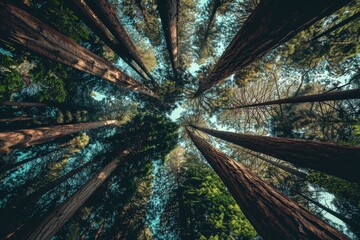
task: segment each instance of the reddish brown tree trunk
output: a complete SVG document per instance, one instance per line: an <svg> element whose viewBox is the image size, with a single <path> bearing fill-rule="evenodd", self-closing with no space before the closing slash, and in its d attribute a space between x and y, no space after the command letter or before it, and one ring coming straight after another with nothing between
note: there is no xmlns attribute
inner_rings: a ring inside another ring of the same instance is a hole
<svg viewBox="0 0 360 240"><path fill-rule="evenodd" d="M118 84L123 87L138 91L153 97L157 97L153 92L115 67L111 63L79 45L69 38L63 35L35 18L25 11L10 4L5 0L0 0L0 38L4 40L30 50L36 53L60 63L64 64L79 70Z"/></svg>
<svg viewBox="0 0 360 240"><path fill-rule="evenodd" d="M94 176L85 184L63 203L53 211L35 228L28 234L27 233L24 239L41 240L50 239L74 214L85 202L100 186L120 164L120 160L127 155L127 152L123 152L120 157L113 160L98 173Z"/></svg>
<svg viewBox="0 0 360 240"><path fill-rule="evenodd" d="M118 122L115 120L108 120L104 121L85 123L71 124L54 126L50 127L43 127L32 129L26 129L18 130L10 132L0 132L0 153L10 153L13 149L29 147L30 146L52 140L56 138L71 134L85 130L92 129L108 125L113 125Z"/></svg>
<svg viewBox="0 0 360 240"><path fill-rule="evenodd" d="M148 71L135 47L135 46L130 37L121 23L118 17L118 13L114 7L106 0L85 0L85 1L91 9L101 21L109 30L118 42L118 47L115 51L120 54L127 57L130 60L134 60L135 62L146 74L150 78L154 81L154 80L149 71Z"/></svg>
<svg viewBox="0 0 360 240"><path fill-rule="evenodd" d="M360 176L358 173L358 168L360 161L360 147L343 144L326 143L315 141L262 136L249 135L215 130L192 126L194 128L218 138L248 149L268 155L292 163L301 167L309 168L342 178L352 182L360 182Z"/></svg>
<svg viewBox="0 0 360 240"><path fill-rule="evenodd" d="M360 97L360 89L353 89L351 90L340 91L334 92L330 92L319 94L309 95L299 96L282 99L264 102L262 103L258 103L240 106L236 107L228 108L223 108L226 109L237 109L253 107L279 104L294 103L318 102L327 101L341 100L350 99L359 99Z"/></svg>
<svg viewBox="0 0 360 240"><path fill-rule="evenodd" d="M177 25L179 10L178 8L180 0L157 0L158 8L162 23L162 26L165 37L172 67L174 72L175 76L177 76L178 61L179 48L178 50L178 29Z"/></svg>
<svg viewBox="0 0 360 240"><path fill-rule="evenodd" d="M290 167L284 165L276 162L272 160L266 158L260 155L249 152L246 152L246 153L264 161L281 169L302 179L306 179L307 175L307 173L302 172Z"/></svg>
<svg viewBox="0 0 360 240"><path fill-rule="evenodd" d="M359 12L337 24L327 30L316 36L311 40L314 41L322 37L327 35L333 31L334 31L340 28L357 19L360 17L360 12Z"/></svg>
<svg viewBox="0 0 360 240"><path fill-rule="evenodd" d="M231 193L243 212L260 236L265 239L299 239L303 240L316 239L330 240L339 239L348 239L347 237L335 229L319 219L289 199L280 194L269 185L253 174L240 164L215 148L203 139L195 135L187 129L189 135L195 145L212 167L222 180Z"/></svg>
<svg viewBox="0 0 360 240"><path fill-rule="evenodd" d="M47 105L43 103L24 102L0 102L0 106L10 106L27 107L46 107Z"/></svg>
<svg viewBox="0 0 360 240"><path fill-rule="evenodd" d="M360 226L349 219L345 217L341 214L337 212L314 200L307 196L302 194L303 193L298 193L300 196L308 201L324 210L332 215L336 217L348 225L354 227L354 228L358 228Z"/></svg>
<svg viewBox="0 0 360 240"><path fill-rule="evenodd" d="M84 0L72 0L72 7L75 7L73 12L77 12L80 17L85 24L98 36L120 57L130 66L143 78L148 81L148 78L145 72L143 71L147 71L146 68L143 70L133 62L131 56L126 49L126 46L118 41L109 30L103 23L99 18L87 4Z"/></svg>
<svg viewBox="0 0 360 240"><path fill-rule="evenodd" d="M146 25L147 29L150 33L151 30L150 23L145 7L142 5L142 1L140 0L135 0L135 3L141 12L142 15Z"/></svg>
<svg viewBox="0 0 360 240"><path fill-rule="evenodd" d="M263 56L269 51L292 38L299 32L305 29L322 18L330 14L350 1L342 0L296 0L292 1L282 0L265 0L260 2L254 11L247 20L224 52L210 74L205 80L201 82L198 90L194 96L199 96L203 93L221 82L226 78Z"/></svg>

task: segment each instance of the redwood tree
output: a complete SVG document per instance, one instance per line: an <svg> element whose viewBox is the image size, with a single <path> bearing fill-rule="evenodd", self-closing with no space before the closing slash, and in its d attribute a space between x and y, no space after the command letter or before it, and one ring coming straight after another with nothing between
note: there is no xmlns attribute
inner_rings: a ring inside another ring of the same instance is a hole
<svg viewBox="0 0 360 240"><path fill-rule="evenodd" d="M207 78L201 82L198 90L194 96L198 96L218 84L226 78L263 56L272 49L289 40L299 32L305 29L317 21L333 12L341 7L349 1L341 0L307 0L303 1L299 0L292 1L280 0L265 0L260 2L254 11L244 24L222 55Z"/></svg>
<svg viewBox="0 0 360 240"><path fill-rule="evenodd" d="M5 0L0 0L0 38L6 41L29 50L60 63L64 64L79 70L118 84L123 87L138 91L153 97L157 97L152 91L118 69L110 62L86 49L75 42L37 19L25 11L9 3Z"/></svg>
<svg viewBox="0 0 360 240"><path fill-rule="evenodd" d="M357 166L359 166L360 158L360 146L353 146L345 144L338 144L321 142L308 140L292 139L273 137L252 135L213 130L191 125L196 129L213 136L251 150L265 154L292 163L301 167L310 168L319 171L345 179L352 182L360 182L360 177Z"/></svg>
<svg viewBox="0 0 360 240"><path fill-rule="evenodd" d="M96 128L108 125L113 125L117 123L117 120L107 120L105 121L83 123L53 126L49 127L43 127L31 129L24 129L8 132L0 132L0 153L8 153L15 149L28 147L37 144L43 143L54 139L60 137L82 131Z"/></svg>
<svg viewBox="0 0 360 240"><path fill-rule="evenodd" d="M267 239L340 239L350 239L323 221L319 219L292 201L275 190L269 185L253 174L242 165L218 150L203 139L195 135L187 128L185 129L195 145L222 180L230 192L245 215L262 238Z"/></svg>
<svg viewBox="0 0 360 240"><path fill-rule="evenodd" d="M170 58L171 63L175 76L177 76L178 60L179 53L178 42L178 25L177 27L178 22L179 8L180 0L157 0L158 8L162 23L163 30Z"/></svg>
<svg viewBox="0 0 360 240"><path fill-rule="evenodd" d="M48 106L44 103L28 102L0 102L0 106L9 106L26 107L45 107Z"/></svg>

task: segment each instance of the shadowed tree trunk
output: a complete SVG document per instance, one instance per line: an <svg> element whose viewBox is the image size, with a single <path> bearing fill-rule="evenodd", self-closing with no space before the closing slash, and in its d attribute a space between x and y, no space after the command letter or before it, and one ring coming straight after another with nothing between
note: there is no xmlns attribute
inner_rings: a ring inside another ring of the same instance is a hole
<svg viewBox="0 0 360 240"><path fill-rule="evenodd" d="M203 49L205 45L208 40L210 30L214 21L216 13L218 9L221 5L221 0L215 0L213 4L213 5L209 18L207 22L207 24L204 35L203 36L200 46L199 53Z"/></svg>
<svg viewBox="0 0 360 240"><path fill-rule="evenodd" d="M284 165L274 161L266 158L260 155L249 152L246 152L246 153L259 159L277 167L285 171L298 177L302 179L306 179L307 175L307 173L302 172L290 167Z"/></svg>
<svg viewBox="0 0 360 240"><path fill-rule="evenodd" d="M181 0L157 0L158 8L162 23L162 26L170 58L171 63L174 73L175 77L177 77L178 59L179 52L178 47L178 26L177 28L179 11L178 7Z"/></svg>
<svg viewBox="0 0 360 240"><path fill-rule="evenodd" d="M85 0L85 1L91 9L93 13L95 13L98 18L108 29L112 34L118 42L118 47L115 51L124 56L129 60L133 60L146 74L153 81L155 81L143 62L133 42L118 18L118 13L116 9L110 4L108 0Z"/></svg>
<svg viewBox="0 0 360 240"><path fill-rule="evenodd" d="M326 143L322 142L308 140L292 139L274 137L250 135L215 130L203 128L191 125L194 128L211 135L239 146L283 160L305 168L309 168L342 178L352 182L360 183L360 177L357 166L359 166L360 160L360 147L343 144Z"/></svg>
<svg viewBox="0 0 360 240"><path fill-rule="evenodd" d="M10 106L27 107L46 107L47 105L43 103L26 102L0 102L0 106Z"/></svg>
<svg viewBox="0 0 360 240"><path fill-rule="evenodd" d="M26 129L18 130L10 132L0 132L0 153L8 153L15 149L21 148L25 148L30 146L42 143L64 136L85 130L87 130L109 125L113 125L117 123L117 120L109 120L103 121L86 123L70 124L64 125L60 125L48 127L43 127L31 129Z"/></svg>
<svg viewBox="0 0 360 240"><path fill-rule="evenodd" d="M330 14L350 1L338 0L296 0L292 1L280 0L262 0L244 24L222 55L207 78L201 82L198 90L194 96L199 96L203 93L221 82L226 78L263 56L269 51L292 38L299 32L305 29L322 18Z"/></svg>
<svg viewBox="0 0 360 240"><path fill-rule="evenodd" d="M49 117L13 117L15 118L10 118L0 119L0 122L12 122L23 121L27 121L39 119L44 119Z"/></svg>
<svg viewBox="0 0 360 240"><path fill-rule="evenodd" d="M291 200L285 197L275 190L269 185L253 174L240 164L215 148L203 139L195 135L187 128L185 129L195 145L205 158L222 180L233 196L242 211L260 236L264 239L303 239L326 239L330 240L339 239L348 239L346 236L313 215L301 207Z"/></svg>
<svg viewBox="0 0 360 240"><path fill-rule="evenodd" d="M348 225L354 227L354 228L358 228L360 226L349 219L345 217L341 214L329 208L313 199L304 195L303 194L298 192L298 195L315 205L319 207L332 215L336 217Z"/></svg>
<svg viewBox="0 0 360 240"><path fill-rule="evenodd" d="M135 0L135 3L136 5L139 9L140 10L146 25L148 31L150 32L151 30L150 23L145 7L143 5L141 0Z"/></svg>
<svg viewBox="0 0 360 240"><path fill-rule="evenodd" d="M311 40L314 41L322 37L327 35L333 31L334 31L340 28L357 19L360 17L360 12L359 12L337 24L327 30L316 36Z"/></svg>
<svg viewBox="0 0 360 240"><path fill-rule="evenodd" d="M61 228L74 214L85 202L100 186L110 175L115 169L119 167L120 162L122 158L126 156L129 153L125 150L121 155L113 160L96 174L85 184L79 189L70 197L58 207L54 211L50 212L44 220L40 224L40 225L31 230L23 239L42 240L49 239L61 229Z"/></svg>
<svg viewBox="0 0 360 240"><path fill-rule="evenodd" d="M108 61L101 57L84 48L69 38L63 35L35 18L25 11L10 4L5 0L0 0L0 38L8 42L32 51L45 57L79 70L118 84L123 87L138 91L153 97L157 97L153 92L118 69Z"/></svg>
<svg viewBox="0 0 360 240"><path fill-rule="evenodd" d="M330 92L319 94L309 95L299 96L287 98L259 103L252 104L235 107L227 108L222 108L225 109L230 109L228 110L247 108L252 107L263 106L279 104L294 103L318 102L329 101L337 100L354 99L359 99L360 97L360 89L354 89L350 90L340 91L334 92Z"/></svg>
<svg viewBox="0 0 360 240"><path fill-rule="evenodd" d="M72 4L69 6L74 8L74 12L77 12L83 22L105 43L120 57L130 66L143 78L147 81L149 79L144 71L148 71L142 69L133 61L131 56L127 50L125 45L118 41L109 30L103 23L99 18L87 4L84 0L72 0ZM137 50L132 50L135 51Z"/></svg>

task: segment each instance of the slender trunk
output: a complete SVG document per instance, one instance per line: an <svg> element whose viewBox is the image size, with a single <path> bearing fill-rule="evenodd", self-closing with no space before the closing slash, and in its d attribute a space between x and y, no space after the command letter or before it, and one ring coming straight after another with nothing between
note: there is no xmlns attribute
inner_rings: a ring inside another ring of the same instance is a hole
<svg viewBox="0 0 360 240"><path fill-rule="evenodd" d="M136 48L133 42L118 18L118 13L116 9L110 4L108 0L99 0L95 1L91 0L84 0L96 15L103 23L109 30L118 42L119 47L116 52L125 52L128 57L136 62L136 63L146 74L150 78L154 81L154 80L150 73L147 69L140 56L136 49Z"/></svg>
<svg viewBox="0 0 360 240"><path fill-rule="evenodd" d="M211 13L209 17L207 26L205 30L204 36L200 44L201 44L200 46L199 53L204 48L205 44L208 40L209 33L213 22L214 21L217 10L220 6L221 4L220 0L215 0Z"/></svg>
<svg viewBox="0 0 360 240"><path fill-rule="evenodd" d="M163 30L170 58L171 63L174 73L175 77L177 77L178 59L179 50L178 49L178 40L177 42L178 34L178 29L177 25L179 10L178 8L180 0L157 0L158 9L162 23Z"/></svg>
<svg viewBox="0 0 360 240"><path fill-rule="evenodd" d="M142 5L142 1L140 0L135 0L135 3L141 12L142 15L146 25L148 32L152 31L151 30L150 23L145 7Z"/></svg>
<svg viewBox="0 0 360 240"><path fill-rule="evenodd" d="M246 153L262 160L283 170L298 177L302 179L306 179L306 178L308 174L297 170L295 169L284 165L276 162L272 160L266 158L260 155L249 152L246 152Z"/></svg>
<svg viewBox="0 0 360 240"><path fill-rule="evenodd" d="M330 28L329 29L314 37L311 41L314 41L322 37L327 35L333 31L334 31L340 28L357 19L360 17L360 12L359 12L355 14L339 23Z"/></svg>
<svg viewBox="0 0 360 240"><path fill-rule="evenodd" d="M47 105L43 103L26 102L0 102L0 106L9 106L26 107L46 107Z"/></svg>
<svg viewBox="0 0 360 240"><path fill-rule="evenodd" d="M84 0L72 0L73 5L69 5L74 8L74 12L77 12L79 16L86 25L106 44L120 57L130 66L143 78L146 80L148 79L147 75L131 60L131 57L126 50L126 47L116 39L106 26L103 23L99 18L86 3Z"/></svg>
<svg viewBox="0 0 360 240"><path fill-rule="evenodd" d="M264 136L258 136L221 131L192 126L196 129L213 136L232 143L239 146L283 160L305 168L309 168L342 178L352 182L360 183L360 177L357 166L359 166L360 158L360 147L343 144L326 143L322 142L307 140L281 138Z"/></svg>
<svg viewBox="0 0 360 240"><path fill-rule="evenodd" d="M259 103L252 104L235 107L227 108L223 108L225 109L229 109L229 110L246 108L253 107L272 105L278 104L293 103L319 102L328 101L340 100L351 99L360 99L360 89L353 89L351 90L340 91L334 92L330 92L319 94L310 95L298 96L287 98Z"/></svg>
<svg viewBox="0 0 360 240"><path fill-rule="evenodd" d="M345 217L341 214L329 208L305 195L301 194L303 193L298 193L300 196L308 201L324 210L332 215L336 217L348 225L354 227L354 228L358 228L360 226L349 219Z"/></svg>
<svg viewBox="0 0 360 240"><path fill-rule="evenodd" d="M86 123L70 124L64 125L60 125L48 127L43 127L31 129L26 129L18 130L10 132L0 132L0 153L8 153L15 149L28 147L33 145L42 143L64 136L85 130L92 129L108 125L113 125L118 122L115 120L109 120L103 121Z"/></svg>
<svg viewBox="0 0 360 240"><path fill-rule="evenodd" d="M269 51L292 38L299 32L307 28L317 21L330 14L350 1L336 0L297 0L293 1L279 0L265 0L260 2L254 11L247 20L224 52L215 66L207 78L201 82L198 90L194 96L199 96L214 86L222 82L226 78L263 56Z"/></svg>
<svg viewBox="0 0 360 240"><path fill-rule="evenodd" d="M70 197L58 207L53 211L49 213L45 219L41 222L39 226L30 231L23 239L42 240L49 239L61 229L61 228L74 214L85 202L100 186L120 164L120 160L128 154L125 150L120 157L114 159L107 165L98 173L94 176L85 184Z"/></svg>
<svg viewBox="0 0 360 240"><path fill-rule="evenodd" d="M209 163L222 180L231 193L244 214L253 226L259 235L266 239L330 239L348 239L347 237L326 223L317 218L291 200L285 197L275 190L269 185L253 174L240 164L215 148L203 139L194 135L187 127L187 131L194 144Z"/></svg>
<svg viewBox="0 0 360 240"><path fill-rule="evenodd" d="M23 121L27 121L39 119L45 119L49 117L16 117L14 118L10 118L0 119L0 123L3 122L12 122Z"/></svg>
<svg viewBox="0 0 360 240"><path fill-rule="evenodd" d="M93 75L118 84L123 87L138 91L153 97L157 97L153 92L118 69L108 61L102 58L81 46L69 38L56 31L32 16L25 11L10 4L5 0L0 0L0 38L8 42L32 51L45 57L79 70Z"/></svg>

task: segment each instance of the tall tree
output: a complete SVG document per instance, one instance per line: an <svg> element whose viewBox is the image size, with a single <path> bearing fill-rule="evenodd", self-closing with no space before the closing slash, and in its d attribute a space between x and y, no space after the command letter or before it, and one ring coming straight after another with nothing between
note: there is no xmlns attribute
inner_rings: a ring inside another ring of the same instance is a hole
<svg viewBox="0 0 360 240"><path fill-rule="evenodd" d="M85 123L71 124L65 125L61 125L49 127L43 127L32 129L23 129L10 132L0 132L0 153L8 153L15 149L28 147L36 144L40 144L54 139L60 137L64 136L85 130L87 130L109 125L113 125L117 123L117 120L108 120L104 121Z"/></svg>
<svg viewBox="0 0 360 240"><path fill-rule="evenodd" d="M45 107L48 106L44 103L27 102L0 102L0 106L9 106L26 107Z"/></svg>
<svg viewBox="0 0 360 240"><path fill-rule="evenodd" d="M73 0L73 2L76 7L76 12L80 12L81 19L113 50L141 76L148 81L147 75L152 81L154 85L155 81L142 61L140 56L136 49L136 48L127 32L120 22L116 11L107 0L101 1L87 1Z"/></svg>
<svg viewBox="0 0 360 240"><path fill-rule="evenodd" d="M266 0L261 2L244 24L220 58L207 78L201 82L198 90L194 96L199 96L206 91L218 84L226 78L263 56L272 49L289 40L299 32L305 29L320 19L330 14L344 5L347 1L335 0L337 1L325 0L327 1L320 0L312 1L308 0L304 1L292 1L278 0L274 1Z"/></svg>
<svg viewBox="0 0 360 240"><path fill-rule="evenodd" d="M223 108L226 109L237 109L253 107L279 104L294 103L316 102L329 101L339 100L354 99L359 99L360 97L360 89L351 89L353 90L338 91L334 92L330 92L319 94L310 95L298 96L270 101L245 105L241 106L232 107L228 108Z"/></svg>
<svg viewBox="0 0 360 240"><path fill-rule="evenodd" d="M9 3L5 0L0 0L0 19L2 23L0 26L1 39L25 48L55 61L69 66L79 70L118 84L123 87L141 92L152 97L157 97L152 91L118 69L108 61L102 58L88 50L82 47L69 38L63 35L40 21L25 11Z"/></svg>
<svg viewBox="0 0 360 240"><path fill-rule="evenodd" d="M178 48L178 22L179 8L180 0L157 0L158 8L162 23L163 30L165 37L172 67L174 72L175 77L177 76L178 60L179 51Z"/></svg>
<svg viewBox="0 0 360 240"><path fill-rule="evenodd" d="M74 214L85 202L100 186L110 175L115 169L119 167L121 160L129 153L124 150L120 156L114 159L96 174L85 184L79 189L69 198L63 203L48 215L38 226L28 233L24 239L32 239L36 240L45 239L50 239Z"/></svg>
<svg viewBox="0 0 360 240"><path fill-rule="evenodd" d="M185 129L195 145L222 180L227 187L246 216L258 233L265 239L350 239L341 233L302 208L291 200L283 196L262 180L250 172L238 162L218 150L203 139L197 136L187 128Z"/></svg>
<svg viewBox="0 0 360 240"><path fill-rule="evenodd" d="M307 140L280 138L276 137L260 136L220 131L199 127L192 125L191 126L203 132L245 148L258 152L292 163L301 167L310 168L354 182L360 182L360 177L356 166L359 166L360 152L360 147L343 144L326 143L322 142Z"/></svg>

